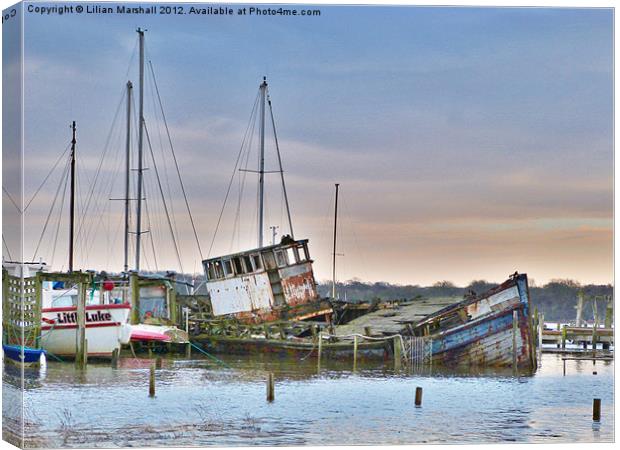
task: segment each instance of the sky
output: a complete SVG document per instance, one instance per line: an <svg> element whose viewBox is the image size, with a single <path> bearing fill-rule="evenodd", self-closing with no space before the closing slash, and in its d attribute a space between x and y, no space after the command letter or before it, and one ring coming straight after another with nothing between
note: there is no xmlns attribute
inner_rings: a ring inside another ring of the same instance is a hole
<svg viewBox="0 0 620 450"><path fill-rule="evenodd" d="M203 258L256 247L256 174L233 170L263 75L268 79L296 238L308 238L317 280L331 278L334 183L340 183L337 278L426 285L445 279L462 286L476 279L501 282L514 271L525 272L539 285L560 277L588 283L613 282L613 13L611 9L368 7L320 6L319 17L77 14L53 15L24 14L24 203L28 202L70 140L69 122L78 121L78 221L84 225L78 240L77 266L114 271L122 269L122 202L110 200L124 196L124 88L128 79L137 87L136 27L146 28L146 56L153 66L175 152L195 222ZM149 75L145 98L145 117L169 210L173 208L181 265L177 258L162 205L157 206L156 170L148 159L145 183L150 209L150 232L143 237L143 267L199 272L201 258L185 207ZM60 211L56 207L38 250L34 252L62 176L65 158L24 214L24 258L41 258L66 271L67 226ZM271 240L269 225L280 226L279 233L288 233L278 174L267 174L265 240ZM266 170L277 170L272 132L266 131ZM246 157L248 169L257 170L257 135ZM216 238L214 234L230 178L236 174ZM88 208L89 193L103 154L102 168ZM239 179L247 176L243 199L238 203ZM3 193L4 217L12 206ZM16 255L14 238L6 243ZM12 54L5 52L5 68Z"/></svg>

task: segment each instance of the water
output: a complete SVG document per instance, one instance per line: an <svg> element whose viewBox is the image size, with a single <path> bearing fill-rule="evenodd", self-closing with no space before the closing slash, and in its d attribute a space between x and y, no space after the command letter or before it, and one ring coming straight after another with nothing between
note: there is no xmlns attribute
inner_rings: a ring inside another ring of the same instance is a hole
<svg viewBox="0 0 620 450"><path fill-rule="evenodd" d="M380 363L359 364L355 373L340 363L324 363L317 374L316 360L294 361L271 358L225 357L226 368L208 359L164 359L162 368L157 371L156 398L148 398L148 360L123 359L118 370L106 364L90 364L85 374L76 372L72 364L49 362L44 370L29 373L26 380L25 401L27 445L53 447L180 446L298 445L527 442L613 442L613 363L567 361L567 376L563 377L561 355L543 355L541 368L534 376L514 378L509 372L458 373L425 369L424 373L395 372ZM6 366L3 411L8 416L20 409L9 401L20 393L12 384L19 373ZM266 371L275 372L275 403L266 403ZM595 425L592 420L592 398L602 398L602 421ZM422 408L413 406L416 386L424 389Z"/></svg>

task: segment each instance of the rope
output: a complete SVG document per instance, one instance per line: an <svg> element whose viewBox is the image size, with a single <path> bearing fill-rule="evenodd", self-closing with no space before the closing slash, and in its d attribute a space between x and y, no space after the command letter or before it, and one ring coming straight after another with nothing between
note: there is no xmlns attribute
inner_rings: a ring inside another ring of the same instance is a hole
<svg viewBox="0 0 620 450"><path fill-rule="evenodd" d="M341 339L348 338L360 337L363 339L374 341L387 341L392 340L397 337L398 337L401 343L401 349L403 349L402 355L403 355L405 360L407 360L406 352L404 352L405 346L405 342L401 334L395 334L390 336L382 337L374 337L363 335L358 333L354 333L347 335L335 335L325 334L321 333L321 336L332 338L337 338Z"/></svg>
<svg viewBox="0 0 620 450"><path fill-rule="evenodd" d="M198 346L190 341L190 345L211 359L217 362L223 366L229 369L233 369L232 368L222 361L204 350L204 349Z"/></svg>

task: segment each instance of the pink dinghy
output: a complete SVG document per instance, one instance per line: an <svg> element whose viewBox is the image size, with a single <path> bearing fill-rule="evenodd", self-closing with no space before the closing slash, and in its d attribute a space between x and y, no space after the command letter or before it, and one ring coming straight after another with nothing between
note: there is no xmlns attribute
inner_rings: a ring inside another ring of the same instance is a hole
<svg viewBox="0 0 620 450"><path fill-rule="evenodd" d="M188 343L188 337L186 332L173 326L142 324L131 325L131 341L136 342L152 342L175 343Z"/></svg>

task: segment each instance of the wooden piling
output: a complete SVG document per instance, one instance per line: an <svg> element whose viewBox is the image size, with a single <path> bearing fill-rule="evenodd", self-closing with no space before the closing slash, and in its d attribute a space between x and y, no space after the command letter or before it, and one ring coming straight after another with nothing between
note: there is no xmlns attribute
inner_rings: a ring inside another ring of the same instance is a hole
<svg viewBox="0 0 620 450"><path fill-rule="evenodd" d="M416 387L415 400L415 405L416 407L420 407L422 404L423 387Z"/></svg>
<svg viewBox="0 0 620 450"><path fill-rule="evenodd" d="M155 368L157 369L161 369L162 367L162 358L158 356L155 360Z"/></svg>
<svg viewBox="0 0 620 450"><path fill-rule="evenodd" d="M267 380L267 387L266 396L267 402L273 402L275 398L274 378L274 374L270 372L268 375Z"/></svg>
<svg viewBox="0 0 620 450"><path fill-rule="evenodd" d="M357 361L358 341L358 336L354 336L353 355L353 371L356 371L357 367Z"/></svg>
<svg viewBox="0 0 620 450"><path fill-rule="evenodd" d="M186 354L186 358L189 359L191 358L191 344L189 341L186 345L186 349L185 350Z"/></svg>
<svg viewBox="0 0 620 450"><path fill-rule="evenodd" d="M155 365L151 364L150 368L149 381L149 397L155 397Z"/></svg>
<svg viewBox="0 0 620 450"><path fill-rule="evenodd" d="M612 299L611 301L611 297L608 297L605 314L604 325L605 328L611 328L611 327L613 323L613 310L614 304Z"/></svg>
<svg viewBox="0 0 620 450"><path fill-rule="evenodd" d="M371 327L369 326L365 326L364 329L364 334L367 336L371 336Z"/></svg>
<svg viewBox="0 0 620 450"><path fill-rule="evenodd" d="M399 370L401 369L402 357L402 344L400 339L401 339L399 335L395 336L394 336L393 340L394 356L394 368L395 370Z"/></svg>
<svg viewBox="0 0 620 450"><path fill-rule="evenodd" d="M600 422L601 416L601 399L599 399L595 398L594 400L593 398L593 421Z"/></svg>
<svg viewBox="0 0 620 450"><path fill-rule="evenodd" d="M566 361L564 358L563 363L563 376L566 376Z"/></svg>
<svg viewBox="0 0 620 450"><path fill-rule="evenodd" d="M85 369L87 365L86 331L86 284L81 278L77 285L78 296L77 294L76 323L77 327L76 332L76 346L75 365L77 369Z"/></svg>
<svg viewBox="0 0 620 450"><path fill-rule="evenodd" d="M540 312L539 316L538 337L539 358L542 354L543 340L544 320L544 314Z"/></svg>
<svg viewBox="0 0 620 450"><path fill-rule="evenodd" d="M319 332L318 337L318 343L317 362L317 366L319 372L320 370L321 363L322 349L322 332Z"/></svg>
<svg viewBox="0 0 620 450"><path fill-rule="evenodd" d="M139 292L140 292L139 279L137 272L131 272L130 276L131 308L131 317L130 324L136 324L140 323L140 314L139 309L140 305Z"/></svg>
<svg viewBox="0 0 620 450"><path fill-rule="evenodd" d="M561 348L564 349L566 348L567 330L565 324L562 328L561 341Z"/></svg>
<svg viewBox="0 0 620 450"><path fill-rule="evenodd" d="M517 372L518 360L517 335L518 327L518 311L514 309L513 313L513 317L512 344L512 367L514 372Z"/></svg>
<svg viewBox="0 0 620 450"><path fill-rule="evenodd" d="M112 355L111 363L111 367L115 369L118 368L118 362L120 351L120 350L121 349L117 348L113 350Z"/></svg>

